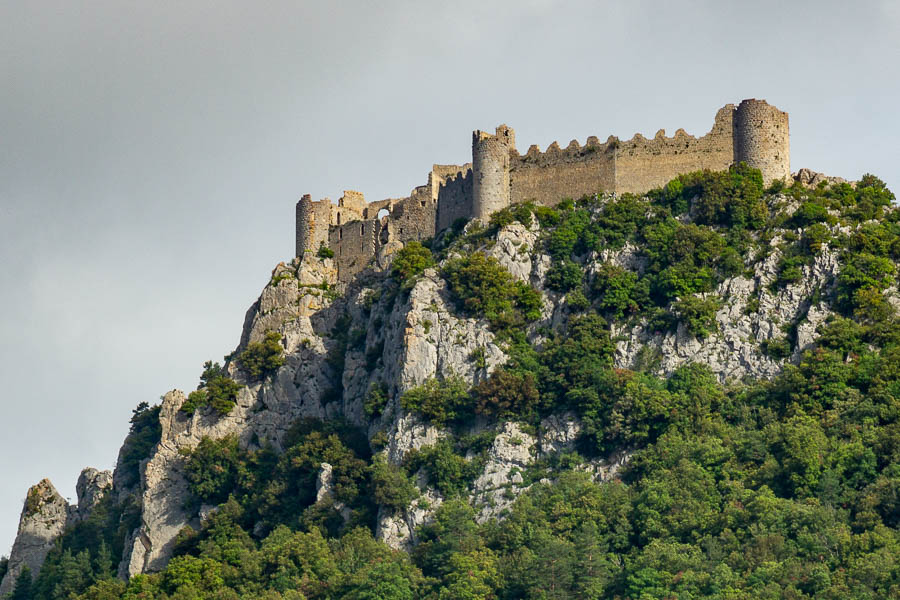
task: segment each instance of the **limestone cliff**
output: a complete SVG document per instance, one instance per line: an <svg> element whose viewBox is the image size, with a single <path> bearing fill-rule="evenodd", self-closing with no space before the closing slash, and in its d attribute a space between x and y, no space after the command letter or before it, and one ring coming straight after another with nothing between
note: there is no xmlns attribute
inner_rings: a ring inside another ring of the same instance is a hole
<svg viewBox="0 0 900 600"><path fill-rule="evenodd" d="M187 526L198 529L212 507L192 508L184 455L205 439L235 435L243 448L280 447L286 431L299 417L344 418L385 442L379 449L388 462L399 466L410 451L426 447L449 435L448 431L404 410L399 400L404 392L433 378L460 377L469 385L480 383L508 360L508 349L485 320L460 313L438 266L427 269L403 290L392 282L389 269L396 245L388 245L349 283L340 282L332 259L311 256L278 265L257 301L248 309L235 355L275 331L284 353L284 365L262 380L252 378L236 359L226 362L227 373L241 385L234 407L225 416L205 407L189 414L182 409L187 395L176 389L165 394L159 411L160 439L140 465L139 481L132 481L122 467L113 476L86 469L79 480L78 507L69 507L46 479L30 490L0 596L8 590L25 564L36 573L54 540L74 520L85 519L107 489L114 489L119 501L131 498L139 508L139 524L128 536L118 572L123 577L162 569L172 555L177 535ZM692 334L683 323L669 330L655 326L643 317L610 322L616 368L645 370L665 377L686 363L703 363L722 382L747 378L770 378L814 343L817 326L833 313L830 293L841 270L838 251L826 246L786 285L776 286L782 242L803 233L784 225L775 236L746 259L741 273L722 279L711 294L722 300L714 315L715 328L706 338ZM543 417L538 428L525 428L517 422L473 423L474 434L492 427L495 434L485 454L484 468L467 494L481 521L498 517L528 485L521 472L535 462L573 448L584 427L575 413L564 412ZM498 261L513 277L540 291L541 317L524 331L528 342L539 346L553 329L561 327L573 310L571 295L552 290L547 280L553 260L543 246L541 229L536 219L526 223L512 222L479 239L477 248ZM407 548L416 542L416 527L427 521L444 499L421 472L417 476L421 496L404 509L379 509L376 535L394 547ZM616 265L638 274L648 267L640 248L630 243L589 253L580 258L587 282L592 282L604 265ZM614 477L630 456L629 447L580 465L600 482ZM333 501L331 466L323 462L317 484L318 501ZM366 413L363 400L374 385L385 390L386 404L375 415ZM791 214L797 207L787 196L771 196L771 211ZM768 344L785 340L792 335L789 355L778 358L764 350ZM887 292L895 306L900 305L895 287ZM823 180L806 172L803 183ZM832 224L831 232L838 235L846 225ZM458 251L451 245L444 261Z"/></svg>
<svg viewBox="0 0 900 600"><path fill-rule="evenodd" d="M76 489L79 504L71 506L58 492L49 480L45 479L29 489L21 515L16 538L9 559L9 568L0 585L0 597L10 592L23 568L27 566L34 576L38 573L45 558L56 540L66 528L86 518L99 500L109 489L112 483L112 476L110 472L87 468L79 476Z"/></svg>

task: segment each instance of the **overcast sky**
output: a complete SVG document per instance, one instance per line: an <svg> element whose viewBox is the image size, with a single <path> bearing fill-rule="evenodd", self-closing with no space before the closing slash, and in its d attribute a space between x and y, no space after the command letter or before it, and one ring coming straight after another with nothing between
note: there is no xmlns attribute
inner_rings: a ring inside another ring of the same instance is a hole
<svg viewBox="0 0 900 600"><path fill-rule="evenodd" d="M0 403L0 554L9 553L26 489L48 476L64 496L73 497L75 480L83 467L112 468L133 408L174 388L194 389L204 360L220 359L238 343L244 313L258 295L276 263L292 258L294 203L303 193L336 199L343 189L358 189L370 200L405 194L424 181L431 164L469 161L472 130L506 122L517 131L518 148L613 134L623 138L683 127L695 136L708 132L718 107L750 97L763 98L790 113L792 164L852 179L872 171L900 192L900 66L900 1L793 2L667 1L586 2L539 0L455 2L173 2L0 0Z"/></svg>

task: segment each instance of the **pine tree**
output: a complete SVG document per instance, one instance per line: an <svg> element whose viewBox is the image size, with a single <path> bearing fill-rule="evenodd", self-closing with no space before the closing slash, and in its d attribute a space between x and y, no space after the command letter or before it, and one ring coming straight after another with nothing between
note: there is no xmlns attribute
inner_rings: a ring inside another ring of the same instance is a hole
<svg viewBox="0 0 900 600"><path fill-rule="evenodd" d="M113 569L114 568L112 555L105 541L101 543L94 561L94 571L96 580L103 580L111 578L114 574Z"/></svg>
<svg viewBox="0 0 900 600"><path fill-rule="evenodd" d="M9 596L9 600L33 600L34 596L32 574L30 568L25 565L17 577L15 585L11 595Z"/></svg>

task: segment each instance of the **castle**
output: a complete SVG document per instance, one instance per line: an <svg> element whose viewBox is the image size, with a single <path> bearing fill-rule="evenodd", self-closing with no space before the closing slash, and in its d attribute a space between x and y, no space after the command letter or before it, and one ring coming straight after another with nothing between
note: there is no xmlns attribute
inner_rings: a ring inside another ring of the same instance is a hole
<svg viewBox="0 0 900 600"><path fill-rule="evenodd" d="M367 266L380 248L390 243L427 239L462 218L487 220L492 213L514 203L530 200L540 204L554 205L565 197L576 198L597 193L642 193L665 184L679 174L706 169L716 171L742 161L761 170L766 183L790 177L788 114L762 100L746 99L737 106L729 104L718 110L711 131L698 139L680 129L670 138L661 130L650 140L639 134L624 142L611 135L604 144L592 135L582 147L575 139L563 150L555 141L543 153L533 144L523 156L516 150L514 130L502 124L493 133L474 131L472 141L472 162L461 165L433 165L426 184L414 188L408 197L394 198L367 203L360 192L346 190L336 205L327 198L314 202L307 193L296 205L296 255L316 254L323 245L333 250L339 281L347 281Z"/></svg>

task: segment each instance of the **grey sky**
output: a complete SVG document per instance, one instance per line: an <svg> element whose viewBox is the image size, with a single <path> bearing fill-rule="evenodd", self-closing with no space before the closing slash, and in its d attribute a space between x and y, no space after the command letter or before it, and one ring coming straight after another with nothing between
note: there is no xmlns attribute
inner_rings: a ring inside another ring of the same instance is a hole
<svg viewBox="0 0 900 600"><path fill-rule="evenodd" d="M140 401L156 402L169 388L193 389L205 359L219 359L237 344L244 313L257 296L275 264L293 256L293 204L302 193L338 198L343 189L359 189L370 200L406 194L424 179L431 163L469 161L471 130L507 123L516 129L519 148L613 134L623 138L683 127L693 135L708 132L717 107L749 97L765 98L790 114L792 164L850 178L872 171L900 192L900 77L900 1L772 2L687 1L557 2L546 0L503 2L161 2L0 0L0 481L0 554L9 552L26 488L46 476L70 498L81 467L112 468L133 407Z"/></svg>

